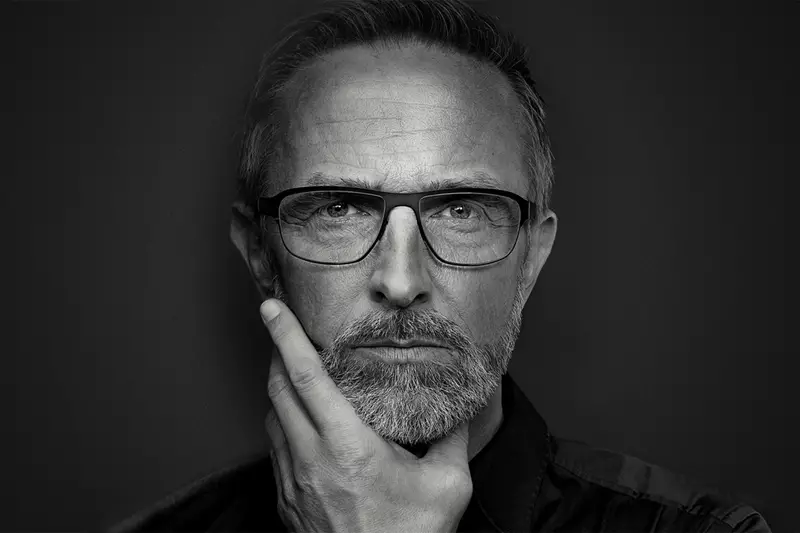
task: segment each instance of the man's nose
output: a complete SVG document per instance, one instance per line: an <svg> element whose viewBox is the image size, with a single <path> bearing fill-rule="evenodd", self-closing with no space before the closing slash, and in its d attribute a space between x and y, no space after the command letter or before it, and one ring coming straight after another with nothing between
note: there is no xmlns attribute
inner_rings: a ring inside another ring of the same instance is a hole
<svg viewBox="0 0 800 533"><path fill-rule="evenodd" d="M377 266L372 275L370 282L370 291L373 298L394 307L403 307L426 302L430 299L431 279L425 266L430 255L421 235L414 212L410 208L401 206L394 209L389 214L389 218L384 232L372 253L377 255Z"/></svg>

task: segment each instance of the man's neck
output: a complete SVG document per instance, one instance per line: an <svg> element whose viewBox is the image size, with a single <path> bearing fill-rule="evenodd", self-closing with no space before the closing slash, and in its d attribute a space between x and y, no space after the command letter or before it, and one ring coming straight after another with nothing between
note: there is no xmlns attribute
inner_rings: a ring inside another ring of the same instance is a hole
<svg viewBox="0 0 800 533"><path fill-rule="evenodd" d="M502 398L502 383L500 383L486 406L470 423L469 427L468 460L470 461L490 442L499 429L503 421Z"/></svg>

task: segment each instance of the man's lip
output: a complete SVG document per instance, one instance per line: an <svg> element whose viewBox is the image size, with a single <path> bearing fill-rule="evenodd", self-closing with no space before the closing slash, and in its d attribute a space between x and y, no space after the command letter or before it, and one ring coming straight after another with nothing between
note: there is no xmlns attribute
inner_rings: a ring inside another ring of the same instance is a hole
<svg viewBox="0 0 800 533"><path fill-rule="evenodd" d="M354 346L355 348L364 347L392 347L399 348L422 347L430 347L447 348L443 344L430 341L415 340L399 342L401 341L382 340L368 343L364 343Z"/></svg>

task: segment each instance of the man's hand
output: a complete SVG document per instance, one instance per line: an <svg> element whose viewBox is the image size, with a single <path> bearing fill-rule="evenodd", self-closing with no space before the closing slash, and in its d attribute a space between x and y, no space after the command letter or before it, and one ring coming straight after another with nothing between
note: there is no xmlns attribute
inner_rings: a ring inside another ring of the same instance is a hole
<svg viewBox="0 0 800 533"><path fill-rule="evenodd" d="M352 406L341 393L322 366L320 358L297 319L284 303L271 298L261 305L261 314L275 344L270 370L268 393L273 407L267 415L266 428L273 447L272 460L278 494L278 511L285 525L299 532L444 532L455 531L472 495L472 485L467 458L468 423L464 423L450 435L433 444L425 456L420 459L397 444L382 439L359 419Z"/></svg>

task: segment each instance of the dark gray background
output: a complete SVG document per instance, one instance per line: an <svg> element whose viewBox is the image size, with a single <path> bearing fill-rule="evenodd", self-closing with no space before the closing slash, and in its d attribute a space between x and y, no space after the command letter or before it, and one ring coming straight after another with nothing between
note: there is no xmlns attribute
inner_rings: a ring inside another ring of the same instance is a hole
<svg viewBox="0 0 800 533"><path fill-rule="evenodd" d="M201 475L256 453L264 446L265 378L271 344L258 316L258 297L227 236L235 178L235 134L260 57L282 24L314 3L313 2L139 3L125 7L74 2L13 4L11 22L11 172L3 178L4 355L1 368L8 433L4 438L2 529L86 529L118 520ZM560 218L556 247L526 308L523 331L510 371L558 435L633 454L741 495L761 509L777 531L800 527L793 518L800 475L796 349L786 342L786 179L797 174L796 99L800 89L790 76L796 67L797 2L603 2L550 0L538 2L489 1L489 9L532 46L532 70L546 101L557 164L555 208Z"/></svg>

